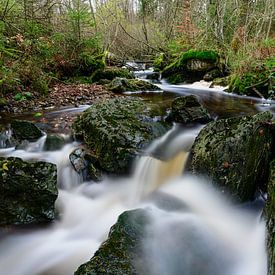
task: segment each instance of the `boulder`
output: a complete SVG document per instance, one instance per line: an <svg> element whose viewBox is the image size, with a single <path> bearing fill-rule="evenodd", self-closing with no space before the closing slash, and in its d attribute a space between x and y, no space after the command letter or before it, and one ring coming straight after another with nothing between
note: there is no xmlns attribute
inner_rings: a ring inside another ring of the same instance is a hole
<svg viewBox="0 0 275 275"><path fill-rule="evenodd" d="M230 81L230 76L225 76L227 77L220 77L213 79L213 81L210 86L210 88L212 88L216 86L227 87L229 85Z"/></svg>
<svg viewBox="0 0 275 275"><path fill-rule="evenodd" d="M191 96L177 97L172 103L172 108L170 113L167 117L168 121L173 121L179 123L193 123L191 122L200 123L205 123L211 121L211 117L207 110L200 104L196 96L190 95Z"/></svg>
<svg viewBox="0 0 275 275"><path fill-rule="evenodd" d="M174 84L182 82L193 82L202 79L205 74L211 71L215 70L219 70L219 55L214 51L200 51L190 50L183 53L172 63L163 69L162 73L162 77L168 79L168 81Z"/></svg>
<svg viewBox="0 0 275 275"><path fill-rule="evenodd" d="M159 87L149 82L143 80L135 79L116 78L106 87L110 90L117 93L120 93L128 91L152 91L161 90Z"/></svg>
<svg viewBox="0 0 275 275"><path fill-rule="evenodd" d="M57 170L56 165L44 162L26 162L18 158L0 158L0 225L13 225L34 224L47 222L53 220L55 216L54 204L58 194L57 185Z"/></svg>
<svg viewBox="0 0 275 275"><path fill-rule="evenodd" d="M220 77L221 75L221 73L219 69L214 69L210 71L205 74L203 78L206 81L212 81L216 78Z"/></svg>
<svg viewBox="0 0 275 275"><path fill-rule="evenodd" d="M129 172L131 162L138 153L154 139L164 134L167 129L161 122L154 122L153 119L147 116L147 109L141 99L128 98L117 98L95 103L76 119L73 125L73 130L77 138L83 139L89 149L98 161L101 168L108 173L120 174Z"/></svg>
<svg viewBox="0 0 275 275"><path fill-rule="evenodd" d="M101 170L99 166L98 160L86 151L85 149L81 148L77 148L70 154L69 158L70 160L72 165L77 173L81 174L84 181L87 181L92 180L97 182L102 180L103 175Z"/></svg>
<svg viewBox="0 0 275 275"><path fill-rule="evenodd" d="M224 119L209 123L206 127L202 129L195 141L191 151L191 160L190 169L193 173L206 175L216 184L225 191L230 193L236 200L244 201L253 199L256 189L259 188L265 190L267 181L268 165L272 140L271 129L269 122L272 116L271 112L265 112L252 116L248 116Z"/></svg>
<svg viewBox="0 0 275 275"><path fill-rule="evenodd" d="M108 67L104 69L100 69L96 71L92 74L91 79L94 82L96 82L102 79L110 80L110 81L117 77L122 78L130 79L134 79L134 74L127 69L125 68L112 67Z"/></svg>
<svg viewBox="0 0 275 275"><path fill-rule="evenodd" d="M111 229L108 238L100 247L96 252L90 261L80 266L74 275L111 274L122 274L126 275L139 274L143 274L138 272L138 267L144 263L138 263L142 256L142 239L144 236L145 228L149 221L149 214L146 210L140 209L127 211L120 215L116 224Z"/></svg>
<svg viewBox="0 0 275 275"><path fill-rule="evenodd" d="M268 198L267 203L265 209L265 213L267 221L267 241L268 263L268 275L273 275L275 272L275 158L270 164L270 172L268 186Z"/></svg>
<svg viewBox="0 0 275 275"><path fill-rule="evenodd" d="M59 150L64 146L66 142L64 138L63 137L58 135L50 134L51 135L47 135L43 150L44 149L46 151L52 151Z"/></svg>
<svg viewBox="0 0 275 275"><path fill-rule="evenodd" d="M15 120L11 122L11 126L14 138L20 142L21 141L26 140L30 141L34 141L38 139L43 136L43 132L34 124L28 121L20 120Z"/></svg>

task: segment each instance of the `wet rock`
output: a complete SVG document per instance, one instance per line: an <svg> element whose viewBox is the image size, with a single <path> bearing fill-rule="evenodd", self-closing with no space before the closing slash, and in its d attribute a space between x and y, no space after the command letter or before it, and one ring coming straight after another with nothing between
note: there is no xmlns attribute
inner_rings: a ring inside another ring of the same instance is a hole
<svg viewBox="0 0 275 275"><path fill-rule="evenodd" d="M43 132L36 126L32 123L28 121L19 120L15 120L11 122L11 126L14 138L19 141L27 140L30 141L34 141L38 139L43 136Z"/></svg>
<svg viewBox="0 0 275 275"><path fill-rule="evenodd" d="M71 153L69 157L70 161L76 172L82 175L84 181L92 180L97 182L102 180L103 176L103 174L99 166L98 160L86 151L85 149L81 148L77 148Z"/></svg>
<svg viewBox="0 0 275 275"><path fill-rule="evenodd" d="M154 72L149 74L146 76L146 79L155 80L159 80L160 78L160 73L158 72Z"/></svg>
<svg viewBox="0 0 275 275"><path fill-rule="evenodd" d="M220 77L222 74L220 70L218 69L214 69L210 71L205 74L203 78L206 81L212 81L216 78Z"/></svg>
<svg viewBox="0 0 275 275"><path fill-rule="evenodd" d="M273 275L275 272L275 158L270 164L270 170L268 186L268 198L267 203L265 209L265 213L267 221L267 241L268 263L268 275Z"/></svg>
<svg viewBox="0 0 275 275"><path fill-rule="evenodd" d="M111 229L108 238L100 247L96 252L90 261L80 266L74 275L103 274L142 274L138 272L139 268L143 263L137 261L142 261L141 257L142 255L142 246L141 241L144 236L145 228L149 221L149 214L146 210L138 209L137 210L127 211L120 215L116 224Z"/></svg>
<svg viewBox="0 0 275 275"><path fill-rule="evenodd" d="M119 78L115 78L107 87L109 90L118 93L120 93L128 91L154 91L159 90L161 89L157 86L153 84L146 81L141 80L137 79L131 79Z"/></svg>
<svg viewBox="0 0 275 275"><path fill-rule="evenodd" d="M211 71L219 69L219 56L216 52L212 51L201 51L189 50L189 51L182 53L177 60L163 69L162 73L162 77L167 78L170 83L191 82L197 81L202 79L205 74Z"/></svg>
<svg viewBox="0 0 275 275"><path fill-rule="evenodd" d="M7 148L15 146L16 144L13 138L12 137L12 132L10 128L9 127L5 127L1 128L0 126L0 148Z"/></svg>
<svg viewBox="0 0 275 275"><path fill-rule="evenodd" d="M270 127L267 123L272 117L271 112L264 112L256 115L219 120L214 122L210 122L200 133L196 139L191 151L192 159L190 168L193 173L206 175L216 184L235 198L241 201L252 200L257 188L266 189L268 165L272 138Z"/></svg>
<svg viewBox="0 0 275 275"><path fill-rule="evenodd" d="M46 151L52 151L59 150L64 146L66 142L64 138L62 136L56 135L47 135L43 150L44 149Z"/></svg>
<svg viewBox="0 0 275 275"><path fill-rule="evenodd" d="M216 86L220 86L225 87L229 85L230 81L230 76L226 76L228 77L223 77L215 78L211 84L210 87L212 88Z"/></svg>
<svg viewBox="0 0 275 275"><path fill-rule="evenodd" d="M196 96L190 95L191 96L180 97L176 98L172 103L172 109L167 119L169 121L173 121L179 123L190 123L194 122L199 123L205 123L211 121L211 117L207 110L200 104Z"/></svg>
<svg viewBox="0 0 275 275"><path fill-rule="evenodd" d="M117 77L122 78L130 79L134 79L134 76L132 72L125 68L111 67L106 67L108 68L98 70L93 73L91 77L92 82L96 82L102 79L112 80Z"/></svg>
<svg viewBox="0 0 275 275"><path fill-rule="evenodd" d="M137 154L155 138L160 136L166 132L167 128L159 122L154 122L151 118L147 116L147 109L141 99L128 98L119 98L107 100L103 102L99 102L94 104L81 115L76 120L73 124L73 130L77 137L83 139L94 156L98 159L99 165L105 172L119 174L129 172L131 162Z"/></svg>
<svg viewBox="0 0 275 275"><path fill-rule="evenodd" d="M55 216L54 204L58 194L57 186L57 170L56 165L44 162L26 162L18 158L7 158L9 159L0 158L0 225L7 225L34 224L47 222L53 220Z"/></svg>

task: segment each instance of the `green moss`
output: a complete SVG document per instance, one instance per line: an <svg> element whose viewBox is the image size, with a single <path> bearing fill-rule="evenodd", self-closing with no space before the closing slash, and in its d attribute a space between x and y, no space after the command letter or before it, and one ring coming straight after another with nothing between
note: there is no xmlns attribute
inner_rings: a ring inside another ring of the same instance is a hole
<svg viewBox="0 0 275 275"><path fill-rule="evenodd" d="M167 66L169 61L168 62L168 58L166 54L164 53L160 53L160 54L156 56L154 60L153 65L155 71L161 71Z"/></svg>
<svg viewBox="0 0 275 275"><path fill-rule="evenodd" d="M209 67L205 67L203 74L210 70L214 69L214 65L218 62L219 58L219 54L214 51L200 51L190 50L188 51L183 53L172 63L164 68L162 72L162 76L169 79L168 80L168 81L174 84L182 82L189 79L190 78L196 77L200 79L203 75L198 75L198 71L193 73L188 68L188 61L191 60L197 60L209 63Z"/></svg>
<svg viewBox="0 0 275 275"><path fill-rule="evenodd" d="M260 66L255 67L250 71L239 75L235 74L231 76L231 80L229 86L229 92L231 92L242 95L256 96L257 97L262 96L266 98L275 98L274 89L275 91L275 81L274 60L268 60Z"/></svg>

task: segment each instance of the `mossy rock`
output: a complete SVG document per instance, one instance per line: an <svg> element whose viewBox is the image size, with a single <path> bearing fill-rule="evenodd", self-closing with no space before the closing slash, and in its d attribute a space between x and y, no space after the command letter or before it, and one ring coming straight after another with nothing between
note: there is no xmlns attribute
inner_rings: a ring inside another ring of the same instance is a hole
<svg viewBox="0 0 275 275"><path fill-rule="evenodd" d="M50 134L52 135L47 135L43 150L44 149L46 151L52 151L59 150L64 146L66 142L64 138L62 136L56 135Z"/></svg>
<svg viewBox="0 0 275 275"><path fill-rule="evenodd" d="M219 56L215 51L200 51L190 50L183 53L171 64L164 68L162 72L162 77L167 78L170 83L176 84L182 82L190 82L202 79L205 74L210 71L214 69L218 70Z"/></svg>
<svg viewBox="0 0 275 275"><path fill-rule="evenodd" d="M244 201L253 199L257 188L266 189L268 165L270 155L272 140L272 136L270 127L268 123L273 116L269 111L252 116L239 117L220 120L214 122L210 122L206 127L202 129L195 141L191 151L192 159L190 168L193 173L206 175L217 185L223 190L231 194L236 199L240 201Z"/></svg>
<svg viewBox="0 0 275 275"><path fill-rule="evenodd" d="M154 139L164 134L167 129L159 122L153 122L152 118L147 116L147 109L141 99L129 98L117 98L95 103L88 109L84 113L79 116L73 124L73 130L77 137L83 139L89 149L98 160L100 166L105 172L118 174L125 173L129 171L133 158L146 146Z"/></svg>
<svg viewBox="0 0 275 275"><path fill-rule="evenodd" d="M44 162L26 162L18 158L0 158L0 225L11 225L34 224L48 222L54 219L55 213L54 204L58 194L57 185L57 170L56 165Z"/></svg>
<svg viewBox="0 0 275 275"><path fill-rule="evenodd" d="M102 79L110 80L110 81L117 77L122 78L130 79L134 79L134 76L132 72L125 68L111 67L106 67L108 68L98 70L93 73L91 77L92 82L96 82Z"/></svg>
<svg viewBox="0 0 275 275"><path fill-rule="evenodd" d="M43 132L34 124L28 121L20 120L15 120L11 122L11 126L13 134L13 136L16 140L21 141L26 140L30 141L34 141L38 139L43 136Z"/></svg>
<svg viewBox="0 0 275 275"><path fill-rule="evenodd" d="M149 215L147 211L142 209L127 211L120 215L116 224L111 229L108 238L100 247L96 252L90 261L80 266L74 274L77 275L114 274L122 274L127 275L140 274L137 269L136 265L139 266L138 262L142 257L142 240L144 236L146 226L149 221Z"/></svg>
<svg viewBox="0 0 275 275"><path fill-rule="evenodd" d="M135 79L115 78L107 87L109 90L118 93L122 93L128 91L152 91L161 90L159 87L149 82L143 80Z"/></svg>
<svg viewBox="0 0 275 275"><path fill-rule="evenodd" d="M176 98L172 103L172 108L167 120L179 123L206 123L210 121L211 121L211 117L207 110L200 104L196 96L190 95L191 96L180 97Z"/></svg>
<svg viewBox="0 0 275 275"><path fill-rule="evenodd" d="M168 67L169 59L165 53L161 53L157 55L153 62L154 71L158 72L163 70L167 65Z"/></svg>
<svg viewBox="0 0 275 275"><path fill-rule="evenodd" d="M265 209L265 213L267 221L267 241L268 263L268 275L273 275L275 272L275 158L270 164L270 170L268 186L268 198L267 203Z"/></svg>

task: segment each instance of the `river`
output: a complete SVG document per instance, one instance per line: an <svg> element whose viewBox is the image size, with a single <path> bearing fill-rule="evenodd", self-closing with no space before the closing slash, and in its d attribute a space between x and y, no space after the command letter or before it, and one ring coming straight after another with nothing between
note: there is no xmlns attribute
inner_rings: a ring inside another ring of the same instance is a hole
<svg viewBox="0 0 275 275"><path fill-rule="evenodd" d="M152 219L143 245L144 257L148 258L152 264L148 270L150 274L223 275L266 275L265 224L260 218L261 208L254 210L234 204L204 179L183 174L188 152L199 131L203 126L185 127L175 125L170 131L149 146L145 155L136 159L131 176L117 179L106 178L99 184L91 182L83 182L80 176L73 170L68 155L80 144L69 141L58 151L43 151L45 136L36 142L30 144L23 149L8 148L0 149L0 156L16 156L28 160L43 160L57 164L59 194L56 204L60 217L53 223L43 228L30 228L2 233L0 244L0 275L58 275L73 274L77 267L91 258L102 242L106 239L111 226L115 223L119 215L126 210L140 208L151 209ZM213 89L197 86L170 85L164 82L158 84L165 92L136 94L149 104L160 106L160 115L165 115L166 106L178 95L196 94L214 117L230 117L245 114L253 114L265 110L271 110L274 115L275 102L226 94L220 89ZM167 161L156 160L152 155L159 147ZM66 109L59 113L83 111L88 106L84 106L81 110L77 108ZM47 115L58 116L58 111L52 111ZM162 193L161 200L155 198ZM142 77L142 72L137 76Z"/></svg>

